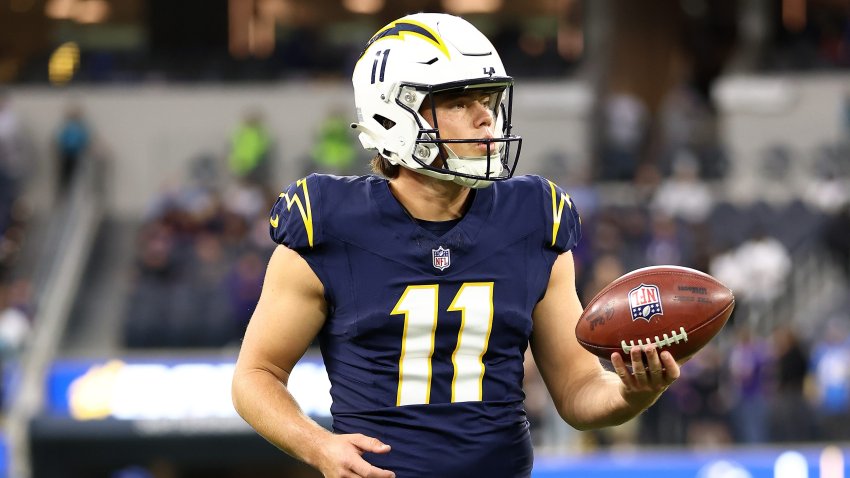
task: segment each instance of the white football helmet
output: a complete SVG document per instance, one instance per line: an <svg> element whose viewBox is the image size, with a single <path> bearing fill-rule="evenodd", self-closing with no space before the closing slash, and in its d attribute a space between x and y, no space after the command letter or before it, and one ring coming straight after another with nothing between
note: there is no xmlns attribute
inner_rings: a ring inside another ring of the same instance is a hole
<svg viewBox="0 0 850 478"><path fill-rule="evenodd" d="M429 176L458 183L470 187L485 187L495 181L510 178L515 170L521 146L521 137L511 134L511 106L513 94L513 78L506 75L502 62L491 42L471 24L462 18L446 14L420 13L403 17L382 28L369 40L354 70L352 80L354 87L358 122L350 125L359 131L359 138L364 148L376 151L390 162ZM491 104L495 129L494 138L441 139L435 113L433 128L419 112L422 102L431 94L477 89L492 95ZM455 143L487 143L487 155L458 157L450 146ZM435 162L442 149L444 153L442 162ZM512 154L512 143L516 143Z"/></svg>

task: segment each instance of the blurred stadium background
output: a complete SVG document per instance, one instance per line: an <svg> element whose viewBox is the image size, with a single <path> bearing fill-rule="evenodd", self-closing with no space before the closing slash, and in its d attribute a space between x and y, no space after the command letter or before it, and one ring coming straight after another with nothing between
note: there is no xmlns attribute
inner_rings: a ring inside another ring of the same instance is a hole
<svg viewBox="0 0 850 478"><path fill-rule="evenodd" d="M362 174L368 161L346 126L354 114L349 73L366 39L386 22L412 11L447 11L465 16L495 41L509 72L517 78L514 130L526 138L518 172L543 174L568 189L582 214L585 238L576 254L580 292L585 301L621 273L650 264L679 264L710 272L734 288L739 308L719 338L683 368L683 377L654 407L626 426L595 432L576 432L558 420L532 363L528 362L527 402L536 448L535 476L751 478L840 478L850 472L850 99L850 0L526 0L1 0L0 5L0 355L3 376L0 476L44 478L316 477L267 444L238 419L230 404L229 382L242 331L256 301L272 244L267 235L267 212L281 187L311 171ZM306 412L328 424L328 384L317 352L311 352L292 375L292 388Z"/></svg>

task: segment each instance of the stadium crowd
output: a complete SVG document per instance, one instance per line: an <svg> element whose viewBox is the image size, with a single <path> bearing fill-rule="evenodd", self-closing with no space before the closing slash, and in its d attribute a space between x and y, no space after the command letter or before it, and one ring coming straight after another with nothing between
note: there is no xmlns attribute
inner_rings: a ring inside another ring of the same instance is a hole
<svg viewBox="0 0 850 478"><path fill-rule="evenodd" d="M732 161L718 148L712 115L716 113L692 90L682 86L672 91L662 108L661 120L667 133L657 162L647 165L638 154L645 149L646 107L630 95L616 93L604 98L599 156L592 171L579 171L559 163L540 172L564 186L581 212L584 238L575 253L579 292L584 303L621 274L651 264L678 264L711 273L732 287L738 299L737 311L720 337L683 367L683 377L638 420L615 429L582 433L579 439L585 447L643 444L715 444L850 439L850 304L837 302L813 317L794 317L801 308L787 301L800 263L823 251L844 274L843 289L850 287L850 149L846 143L824 146L823 160L813 172L811 193L780 203L737 204L717 195ZM235 132L227 158L198 158L184 183L168 184L152 202L138 234L132 291L124 306L123 345L135 350L237 347L258 298L266 264L275 244L268 238L268 212L283 184L268 184L268 168L275 160L274 141L262 128L262 117L249 114ZM335 76L350 69L362 46L335 45L317 28L305 27L286 32L269 60L234 61L226 52L198 55L196 50L169 49L169 57L145 56L143 52L84 51L76 82L100 82L281 80L290 78ZM0 93L0 353L21 347L32 312L26 283L14 281L11 271L23 239L25 215L21 205L18 124ZM837 25L831 17L812 15L812 21L801 31L780 30L766 42L758 69L771 71L843 68L850 64L846 20ZM530 76L556 78L574 72L577 60L560 55L556 38L534 37L505 25L493 38L509 70ZM539 446L566 446L577 434L554 430L556 420L532 362L527 363L527 409ZM777 146L766 160L765 178L779 180L789 161L788 152ZM46 82L43 57L21 67L17 82ZM84 134L70 132L69 157ZM17 334L7 341L5 325L17 323ZM320 171L331 165L312 162L303 169ZM850 138L850 105L848 101L848 134Z"/></svg>
<svg viewBox="0 0 850 478"><path fill-rule="evenodd" d="M20 123L9 96L0 91L0 377L5 376L2 367L15 358L27 339L31 326L30 284L27 280L16 277L14 272L25 239L28 220L28 211L24 199L24 187L30 165L27 157L28 153L25 138ZM6 390L0 390L1 395ZM1 398L0 403L6 403Z"/></svg>

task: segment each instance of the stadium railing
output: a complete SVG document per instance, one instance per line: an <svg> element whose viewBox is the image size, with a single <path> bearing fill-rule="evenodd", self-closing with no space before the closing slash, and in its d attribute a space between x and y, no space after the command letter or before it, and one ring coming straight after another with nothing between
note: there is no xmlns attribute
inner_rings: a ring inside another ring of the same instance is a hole
<svg viewBox="0 0 850 478"><path fill-rule="evenodd" d="M39 411L43 403L45 373L57 350L95 238L105 208L104 199L106 163L93 157L85 161L76 175L66 201L49 213L48 227L39 246L39 255L42 259L35 265L34 278L34 301L36 311L32 336L20 360L20 374L7 420L7 428L10 458L10 476L21 477L29 476L28 432L30 421Z"/></svg>

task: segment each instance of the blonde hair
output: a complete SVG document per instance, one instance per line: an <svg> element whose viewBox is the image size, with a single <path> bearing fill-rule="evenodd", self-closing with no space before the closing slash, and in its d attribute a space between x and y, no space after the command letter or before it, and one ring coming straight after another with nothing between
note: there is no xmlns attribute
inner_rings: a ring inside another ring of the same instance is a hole
<svg viewBox="0 0 850 478"><path fill-rule="evenodd" d="M372 172L383 176L389 179L393 179L399 176L399 173L401 166L390 163L386 158L379 154L376 154L370 162Z"/></svg>

